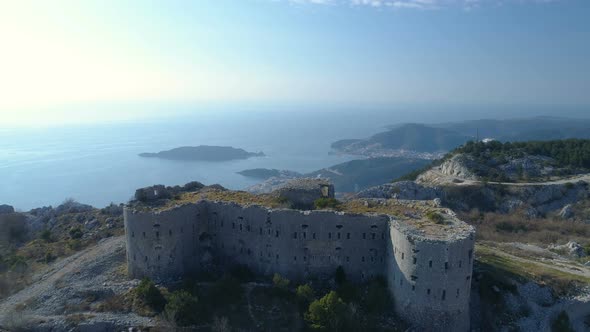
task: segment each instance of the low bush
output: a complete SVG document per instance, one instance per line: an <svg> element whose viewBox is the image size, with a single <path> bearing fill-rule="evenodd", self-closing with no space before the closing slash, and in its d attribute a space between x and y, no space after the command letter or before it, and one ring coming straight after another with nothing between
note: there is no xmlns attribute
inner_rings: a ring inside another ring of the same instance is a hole
<svg viewBox="0 0 590 332"><path fill-rule="evenodd" d="M315 300L315 296L313 288L308 284L303 284L305 285L301 285L296 288L296 295L299 302L306 307L307 306L313 301Z"/></svg>
<svg viewBox="0 0 590 332"><path fill-rule="evenodd" d="M211 306L219 308L238 303L241 299L243 294L243 289L239 282L236 278L229 276L225 276L215 283L212 287L207 297Z"/></svg>
<svg viewBox="0 0 590 332"><path fill-rule="evenodd" d="M56 259L56 257L51 253L53 252L48 251L47 253L46 251L45 257L44 259L45 263L50 263Z"/></svg>
<svg viewBox="0 0 590 332"><path fill-rule="evenodd" d="M82 248L82 244L80 240L78 239L71 239L67 241L67 244L66 244L68 248L74 251L77 251L81 249Z"/></svg>
<svg viewBox="0 0 590 332"><path fill-rule="evenodd" d="M429 211L426 213L426 217L431 221L438 224L443 224L444 222L444 218L442 215L435 211Z"/></svg>
<svg viewBox="0 0 590 332"><path fill-rule="evenodd" d="M338 266L335 273L334 279L337 285L340 286L345 282L346 282L346 275L343 267L342 266Z"/></svg>
<svg viewBox="0 0 590 332"><path fill-rule="evenodd" d="M480 212L480 210L473 210L466 213L459 213L458 217L472 225L476 226L477 230L476 234L477 240L481 240L499 242L518 242L540 244L545 245L557 243L566 243L569 241L575 241L583 243L587 243L590 233L590 224L571 222L564 222L560 219L544 218L525 218L519 213L504 214L492 212Z"/></svg>
<svg viewBox="0 0 590 332"><path fill-rule="evenodd" d="M0 215L0 246L9 244L13 244L25 241L28 235L28 231L24 215L17 213L11 213L9 214L4 214Z"/></svg>
<svg viewBox="0 0 590 332"><path fill-rule="evenodd" d="M245 265L239 265L233 268L232 268L230 272L231 276L237 279L241 282L250 282L254 280L255 278L255 274Z"/></svg>
<svg viewBox="0 0 590 332"><path fill-rule="evenodd" d="M342 203L333 198L320 198L314 201L314 205L316 209L321 209L334 208L332 209L338 208L341 204Z"/></svg>
<svg viewBox="0 0 590 332"><path fill-rule="evenodd" d="M305 320L309 323L311 328L315 330L326 331L340 331L344 329L348 316L348 307L338 295L336 292L332 291L320 299L319 299L312 302L309 306L308 310L305 315Z"/></svg>
<svg viewBox="0 0 590 332"><path fill-rule="evenodd" d="M78 239L82 238L83 234L83 232L81 228L79 227L74 227L69 230L69 234L72 239Z"/></svg>
<svg viewBox="0 0 590 332"><path fill-rule="evenodd" d="M143 278L140 283L135 289L136 297L156 311L162 311L162 310L166 304L166 300L158 288L155 286L154 282L147 278Z"/></svg>
<svg viewBox="0 0 590 332"><path fill-rule="evenodd" d="M199 305L197 297L184 290L181 290L174 292L169 296L164 310L167 318L176 324L182 326L187 326L198 322Z"/></svg>
<svg viewBox="0 0 590 332"><path fill-rule="evenodd" d="M389 295L390 294L385 279L381 278L376 278L369 282L365 293L362 300L362 307L367 311L371 313L381 313L387 311L391 306L391 299Z"/></svg>
<svg viewBox="0 0 590 332"><path fill-rule="evenodd" d="M338 286L337 291L338 295L347 303L352 302L359 302L361 298L360 289L360 288L351 283L347 281L345 281L340 285Z"/></svg>
<svg viewBox="0 0 590 332"><path fill-rule="evenodd" d="M10 268L11 271L21 274L23 274L28 270L29 266L27 262L24 257L18 256L12 256L8 261Z"/></svg>
<svg viewBox="0 0 590 332"><path fill-rule="evenodd" d="M574 329L572 328L568 314L564 311L561 311L554 321L552 322L551 329L552 332L574 332Z"/></svg>
<svg viewBox="0 0 590 332"><path fill-rule="evenodd" d="M281 276L281 275L275 273L272 280L273 282L273 286L278 289L281 290L285 291L288 290L288 287L290 283L290 280Z"/></svg>
<svg viewBox="0 0 590 332"><path fill-rule="evenodd" d="M47 242L52 242L52 234L50 230L46 229L44 229L40 234L39 238Z"/></svg>

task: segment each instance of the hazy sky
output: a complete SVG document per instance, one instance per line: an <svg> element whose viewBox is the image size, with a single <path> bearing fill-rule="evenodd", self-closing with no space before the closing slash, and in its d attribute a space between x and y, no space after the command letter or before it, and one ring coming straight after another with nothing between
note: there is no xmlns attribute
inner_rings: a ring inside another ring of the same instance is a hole
<svg viewBox="0 0 590 332"><path fill-rule="evenodd" d="M590 105L590 0L313 0L107 1L50 1L0 0L0 124L21 124L32 120L50 121L129 118L155 112L148 108L124 106L184 102L208 104L344 105L445 104L527 104Z"/></svg>

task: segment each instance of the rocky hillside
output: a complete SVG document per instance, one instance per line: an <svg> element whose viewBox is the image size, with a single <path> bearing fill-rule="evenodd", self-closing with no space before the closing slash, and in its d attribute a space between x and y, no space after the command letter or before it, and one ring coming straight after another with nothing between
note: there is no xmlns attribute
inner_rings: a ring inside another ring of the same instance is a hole
<svg viewBox="0 0 590 332"><path fill-rule="evenodd" d="M25 212L8 212L12 209L4 209L5 213L0 213L0 298L7 296L32 283L32 276L37 272L58 259L69 256L95 244L102 239L123 234L123 227L122 206L112 204L102 209L79 203L72 200L68 200L56 207L44 207Z"/></svg>
<svg viewBox="0 0 590 332"><path fill-rule="evenodd" d="M464 143L471 138L468 136L462 135L447 129L430 127L422 124L406 124L393 128L386 132L379 133L367 139L346 139L335 142L330 146L335 150L344 153L372 156L377 155L389 155L396 151L413 151L419 153L424 153L423 158L428 159L432 156L427 153L446 152Z"/></svg>
<svg viewBox="0 0 590 332"><path fill-rule="evenodd" d="M380 156L398 156L431 159L439 158L445 153L454 149L470 140L481 138L491 138L501 142L518 142L536 140L540 141L551 140L560 140L573 138L590 139L590 119L574 119L554 117L535 117L529 118L497 120L487 119L460 122L431 124L406 124L390 126L388 131L382 132L365 139L345 139L334 142L331 147L337 151L343 153L375 157Z"/></svg>
<svg viewBox="0 0 590 332"><path fill-rule="evenodd" d="M503 143L497 141L477 142L470 142L454 150L445 157L440 165L431 169L430 174L425 174L421 177L426 180L434 180L437 176L442 178L448 177L455 181L468 180L474 180L494 182L543 182L557 180L569 176L590 173L590 140L573 140L565 140L537 142Z"/></svg>
<svg viewBox="0 0 590 332"><path fill-rule="evenodd" d="M241 268L222 276L203 276L168 285L151 285L150 292L141 293L143 281L127 279L125 267L126 258L122 226L121 206L111 205L101 210L69 200L56 208L47 207L19 213L4 205L0 217L0 235L11 234L1 238L3 263L0 273L4 293L0 299L0 330L67 331L75 330L94 331L135 329L161 331L171 330L189 324L202 331L253 330L289 331L305 329L313 303L332 291L344 300L341 318L355 330L406 330L405 324L394 317L386 299L382 297L384 284L371 281L365 285L339 284L340 276L324 285L313 280L304 285L294 285L280 276L257 279L246 269ZM489 185L483 183L439 185L403 181L377 186L360 192L357 196L422 200L439 198L441 203L458 208L458 216L477 227L477 240L471 295L472 329L484 331L548 331L560 326L568 326L577 331L590 329L590 242L590 225L580 221L583 215L590 213L586 182L555 186L536 185L534 190L526 186ZM209 186L194 182L184 186L168 187L159 185L136 190L136 198L155 205L189 191L220 189L217 185ZM557 212L546 212L547 216L525 217L519 214L522 208L505 203L516 197L525 205L535 206L540 211L553 211L567 201L576 202ZM146 295L156 293L161 303ZM498 216L504 206L506 214Z"/></svg>

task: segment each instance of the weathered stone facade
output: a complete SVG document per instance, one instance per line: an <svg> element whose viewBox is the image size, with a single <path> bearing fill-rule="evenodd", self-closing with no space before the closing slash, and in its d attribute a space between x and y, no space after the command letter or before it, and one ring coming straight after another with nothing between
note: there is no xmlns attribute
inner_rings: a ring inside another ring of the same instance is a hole
<svg viewBox="0 0 590 332"><path fill-rule="evenodd" d="M246 265L254 272L263 275L278 273L290 279L301 281L311 278L331 278L336 268L342 266L352 281L359 282L378 276L385 276L392 294L398 314L422 329L445 331L465 331L469 329L469 303L475 229L457 220L455 225L440 227L443 233L427 235L411 224L389 215L377 214L357 214L324 210L305 211L289 209L271 209L257 205L243 206L234 203L202 200L195 203L181 205L160 211L141 211L128 207L124 211L129 275L134 278L148 277L158 280L173 279L211 269L227 267L237 264Z"/></svg>

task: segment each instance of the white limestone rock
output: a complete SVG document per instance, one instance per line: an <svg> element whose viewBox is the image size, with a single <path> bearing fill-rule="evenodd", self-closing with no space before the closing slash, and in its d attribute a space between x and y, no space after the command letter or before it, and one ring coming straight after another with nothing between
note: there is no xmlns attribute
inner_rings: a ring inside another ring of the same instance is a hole
<svg viewBox="0 0 590 332"><path fill-rule="evenodd" d="M558 215L562 218L565 219L569 219L575 216L574 215L574 214L571 203L562 208Z"/></svg>

